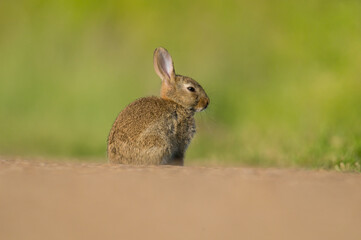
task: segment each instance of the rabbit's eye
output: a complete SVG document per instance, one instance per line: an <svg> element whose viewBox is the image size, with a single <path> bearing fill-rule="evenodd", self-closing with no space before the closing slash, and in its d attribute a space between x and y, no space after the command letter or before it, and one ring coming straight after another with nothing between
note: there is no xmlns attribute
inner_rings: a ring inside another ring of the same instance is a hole
<svg viewBox="0 0 361 240"><path fill-rule="evenodd" d="M192 87L187 87L188 90L192 92L195 92L195 89Z"/></svg>

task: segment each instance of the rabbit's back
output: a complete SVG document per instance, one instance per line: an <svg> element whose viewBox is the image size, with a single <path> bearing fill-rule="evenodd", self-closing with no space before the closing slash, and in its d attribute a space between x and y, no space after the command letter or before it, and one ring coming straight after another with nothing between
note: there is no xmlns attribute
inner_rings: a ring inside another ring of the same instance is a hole
<svg viewBox="0 0 361 240"><path fill-rule="evenodd" d="M193 114L189 111L175 102L157 97L145 97L137 100L126 107L118 116L110 132L108 139L108 157L110 161L114 163L137 164L169 164L179 155L183 156L184 152L193 136L195 129Z"/></svg>

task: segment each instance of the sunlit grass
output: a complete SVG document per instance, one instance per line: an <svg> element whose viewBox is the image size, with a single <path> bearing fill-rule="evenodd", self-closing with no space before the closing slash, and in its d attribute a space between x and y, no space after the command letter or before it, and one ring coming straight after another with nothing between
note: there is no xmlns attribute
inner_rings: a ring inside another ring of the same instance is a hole
<svg viewBox="0 0 361 240"><path fill-rule="evenodd" d="M83 3L70 1L60 2L30 0L13 2L4 0L0 6L0 154L11 154L74 157L105 157L107 135L118 112L129 103L139 97L158 94L160 81L153 71L152 58L153 50L159 46L167 47L174 59L176 71L194 78L202 84L211 97L211 105L207 111L197 116L198 132L188 151L187 156L189 162L215 162L239 165L321 168L343 170L360 170L361 71L361 26L360 3L356 1L307 1L301 4L295 1L217 2L174 1L170 2L155 1L108 1L100 3L89 1Z"/></svg>

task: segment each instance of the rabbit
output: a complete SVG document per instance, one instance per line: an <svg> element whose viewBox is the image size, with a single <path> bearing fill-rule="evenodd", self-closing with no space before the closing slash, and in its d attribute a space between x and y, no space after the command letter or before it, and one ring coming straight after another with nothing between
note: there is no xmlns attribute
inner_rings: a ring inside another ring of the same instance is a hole
<svg viewBox="0 0 361 240"><path fill-rule="evenodd" d="M162 81L160 97L153 96L141 98L133 102L120 112L111 129L108 138L107 154L110 163L115 163L137 165L176 165L183 166L185 152L193 137L196 131L194 116L195 112L199 112L205 110L208 106L210 101L206 93L200 84L191 78L180 75L176 75L172 58L166 49L160 47L155 49L153 58L155 71Z"/></svg>

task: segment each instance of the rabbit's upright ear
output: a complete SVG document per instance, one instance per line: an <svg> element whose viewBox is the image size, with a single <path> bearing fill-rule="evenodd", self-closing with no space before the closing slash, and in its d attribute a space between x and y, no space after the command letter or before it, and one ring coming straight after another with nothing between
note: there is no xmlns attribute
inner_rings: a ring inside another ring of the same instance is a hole
<svg viewBox="0 0 361 240"><path fill-rule="evenodd" d="M167 82L174 81L175 77L175 72L173 62L171 57L167 50L161 47L158 48L154 50L154 68L157 74L162 80Z"/></svg>

